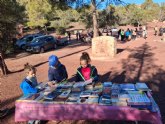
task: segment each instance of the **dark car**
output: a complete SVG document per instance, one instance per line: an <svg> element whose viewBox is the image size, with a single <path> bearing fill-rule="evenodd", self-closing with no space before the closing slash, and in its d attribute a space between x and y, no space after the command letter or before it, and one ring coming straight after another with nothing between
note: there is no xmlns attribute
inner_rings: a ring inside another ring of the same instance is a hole
<svg viewBox="0 0 165 124"><path fill-rule="evenodd" d="M159 36L163 36L163 33L165 33L165 28L160 28L159 31Z"/></svg>
<svg viewBox="0 0 165 124"><path fill-rule="evenodd" d="M49 35L45 36L41 36L34 39L26 46L26 51L30 52L39 53L43 53L47 50L52 49L56 49L57 48L57 44L56 39L52 36L47 36Z"/></svg>
<svg viewBox="0 0 165 124"><path fill-rule="evenodd" d="M16 41L16 45L18 48L25 49L26 47L25 46L35 38L41 36L42 36L44 35L39 33L37 34L32 34L26 35L18 40Z"/></svg>

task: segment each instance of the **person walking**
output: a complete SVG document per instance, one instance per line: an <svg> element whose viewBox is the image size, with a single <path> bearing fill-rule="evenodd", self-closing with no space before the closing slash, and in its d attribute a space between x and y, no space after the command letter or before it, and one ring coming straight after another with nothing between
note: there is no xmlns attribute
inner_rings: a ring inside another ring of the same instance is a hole
<svg viewBox="0 0 165 124"><path fill-rule="evenodd" d="M158 27L156 25L154 29L155 33L155 36L157 36L158 31Z"/></svg>

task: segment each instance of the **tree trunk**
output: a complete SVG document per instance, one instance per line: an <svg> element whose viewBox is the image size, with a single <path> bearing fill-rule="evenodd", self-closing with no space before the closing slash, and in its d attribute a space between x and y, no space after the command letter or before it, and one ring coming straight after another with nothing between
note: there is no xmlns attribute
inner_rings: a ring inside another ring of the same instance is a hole
<svg viewBox="0 0 165 124"><path fill-rule="evenodd" d="M0 54L0 76L7 75L8 71L9 72L4 60L4 58L2 52Z"/></svg>
<svg viewBox="0 0 165 124"><path fill-rule="evenodd" d="M96 9L96 0L92 0L92 6L93 16L92 14L93 18L93 27L94 37L100 36L99 35L98 24L97 20Z"/></svg>

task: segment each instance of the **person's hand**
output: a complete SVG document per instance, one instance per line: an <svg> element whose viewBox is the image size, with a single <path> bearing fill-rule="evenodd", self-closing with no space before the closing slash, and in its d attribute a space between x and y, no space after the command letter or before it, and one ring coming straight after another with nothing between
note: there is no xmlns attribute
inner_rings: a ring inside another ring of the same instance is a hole
<svg viewBox="0 0 165 124"><path fill-rule="evenodd" d="M90 80L85 81L85 84L91 84L93 82L93 78L88 79Z"/></svg>
<svg viewBox="0 0 165 124"><path fill-rule="evenodd" d="M51 81L47 83L49 84L48 85L53 88L56 88L58 85L56 81Z"/></svg>

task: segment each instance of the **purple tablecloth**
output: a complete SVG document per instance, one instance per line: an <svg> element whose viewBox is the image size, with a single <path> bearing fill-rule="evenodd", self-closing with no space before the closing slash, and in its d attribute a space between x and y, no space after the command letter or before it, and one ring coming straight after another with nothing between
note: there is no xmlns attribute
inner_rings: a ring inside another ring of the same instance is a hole
<svg viewBox="0 0 165 124"><path fill-rule="evenodd" d="M32 120L119 120L138 121L143 121L150 122L154 124L162 124L161 119L159 113L154 113L147 110L140 110L133 108L129 107L109 106L83 104L57 104L39 103L35 102L17 101L16 103L15 120L16 122Z"/></svg>

